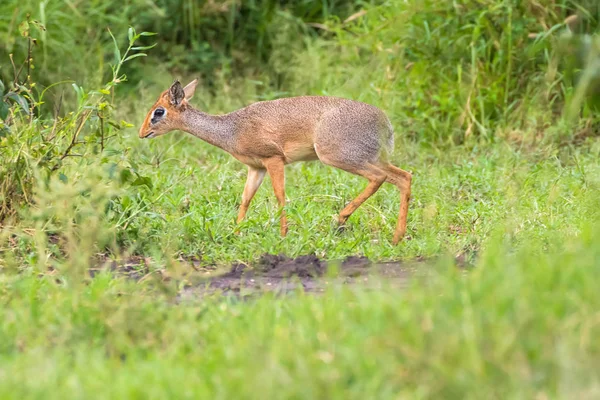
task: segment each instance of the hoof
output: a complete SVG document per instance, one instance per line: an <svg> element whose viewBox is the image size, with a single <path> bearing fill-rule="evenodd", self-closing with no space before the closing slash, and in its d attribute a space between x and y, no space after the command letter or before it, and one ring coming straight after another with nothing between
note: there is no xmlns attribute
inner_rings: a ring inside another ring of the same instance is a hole
<svg viewBox="0 0 600 400"><path fill-rule="evenodd" d="M348 229L346 225L344 224L339 224L336 228L335 230L336 234L343 234Z"/></svg>

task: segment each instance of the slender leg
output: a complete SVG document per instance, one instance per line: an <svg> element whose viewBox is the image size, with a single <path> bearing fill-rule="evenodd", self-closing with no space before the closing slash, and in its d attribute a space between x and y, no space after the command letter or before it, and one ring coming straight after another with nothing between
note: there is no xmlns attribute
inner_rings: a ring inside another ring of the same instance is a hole
<svg viewBox="0 0 600 400"><path fill-rule="evenodd" d="M366 188L353 200L340 212L338 221L340 225L344 224L350 216L359 206L376 192L386 180L386 176L385 173L375 166L372 166L365 170L352 170L345 168L348 171L367 178L369 182Z"/></svg>
<svg viewBox="0 0 600 400"><path fill-rule="evenodd" d="M388 181L398 187L401 193L401 202L397 225L395 231L393 238L393 244L396 244L401 241L405 234L406 230L408 210L411 192L412 175L408 172L389 164L384 168L389 172Z"/></svg>
<svg viewBox="0 0 600 400"><path fill-rule="evenodd" d="M264 178L266 170L262 169L258 169L248 166L248 173L247 178L242 197L242 202L240 206L239 213L237 219L238 224L243 220L245 216L251 201L261 184Z"/></svg>
<svg viewBox="0 0 600 400"><path fill-rule="evenodd" d="M286 236L288 228L287 227L287 221L284 208L285 204L285 182L284 167L285 165L283 160L279 158L271 158L263 162L271 179L275 195L278 201L280 208L280 228L281 236Z"/></svg>

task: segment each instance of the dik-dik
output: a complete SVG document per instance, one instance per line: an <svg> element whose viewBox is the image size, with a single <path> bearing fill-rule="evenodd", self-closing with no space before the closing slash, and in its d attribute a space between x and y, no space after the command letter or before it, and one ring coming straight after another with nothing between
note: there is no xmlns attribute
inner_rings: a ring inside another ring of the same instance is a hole
<svg viewBox="0 0 600 400"><path fill-rule="evenodd" d="M223 115L210 115L194 108L189 102L195 91L198 81L194 80L184 88L176 80L169 89L163 92L148 113L139 132L139 138L153 138L175 130L184 131L226 151L249 168L237 221L242 222L252 199L263 180L265 173L269 174L281 210L280 223L281 236L285 236L288 228L285 213L284 165L298 161L319 160L323 163L363 177L369 181L367 187L339 213L339 224L344 224L354 211L386 182L394 184L401 191L401 203L397 226L393 238L393 243L397 244L405 234L411 186L411 174L390 164L387 159L394 142L393 129L389 120L381 110L368 104L342 98L319 96L305 96L258 102L236 111Z"/></svg>

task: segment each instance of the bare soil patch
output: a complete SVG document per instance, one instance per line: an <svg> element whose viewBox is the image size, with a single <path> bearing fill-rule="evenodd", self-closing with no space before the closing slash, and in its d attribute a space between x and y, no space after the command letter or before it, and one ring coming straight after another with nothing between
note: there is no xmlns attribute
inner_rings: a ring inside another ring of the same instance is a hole
<svg viewBox="0 0 600 400"><path fill-rule="evenodd" d="M415 278L425 278L431 273L433 261L424 259L390 262L373 262L365 257L352 256L342 260L325 261L314 255L305 255L293 258L282 255L263 254L257 262L249 264L237 263L225 269L210 265L204 265L201 259L195 258L180 261L189 267L189 272L185 272L177 279L163 269L156 269L151 259L138 256L133 256L121 261L110 261L104 256L98 260L98 267L90 269L90 276L94 276L102 270L108 268L116 274L138 281L149 279L165 281L185 279L185 286L179 293L179 300L202 298L211 295L231 296L244 298L257 296L266 292L285 294L300 290L305 292L318 294L333 286L348 285L359 285L363 288L378 290L384 284L401 289L405 287ZM456 261L461 267L461 259Z"/></svg>
<svg viewBox="0 0 600 400"><path fill-rule="evenodd" d="M208 277L201 282L184 289L180 295L182 299L189 298L196 298L217 293L229 296L252 296L265 292L288 293L302 288L303 292L317 293L322 292L332 285L360 284L374 289L381 287L382 281L399 288L405 287L413 276L424 274L428 262L422 261L373 263L365 257L349 257L344 260L332 261L324 261L313 255L308 255L292 258L281 255L264 254L257 263L251 266L244 264L233 264L227 273Z"/></svg>

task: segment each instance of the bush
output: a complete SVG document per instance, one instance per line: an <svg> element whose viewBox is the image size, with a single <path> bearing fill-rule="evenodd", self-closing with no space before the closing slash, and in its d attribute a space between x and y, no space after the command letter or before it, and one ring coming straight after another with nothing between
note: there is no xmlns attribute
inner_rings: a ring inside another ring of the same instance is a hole
<svg viewBox="0 0 600 400"><path fill-rule="evenodd" d="M100 90L86 90L75 83L70 83L77 100L77 105L73 111L64 112L64 116L59 115L62 103L58 103L55 118L49 118L41 110L48 88L41 89L28 74L24 79L19 72L27 72L35 66L31 52L20 67L15 67L14 81L8 86L0 81L0 92L6 91L0 102L0 117L3 121L2 134L0 141L0 192L2 196L0 200L0 222L15 214L21 206L31 204L33 188L37 185L42 187L50 182L51 178L57 175L62 182L68 179L62 172L62 164L73 158L79 159L82 165L99 160L106 164L111 159L103 153L119 130L133 125L114 117L114 88L128 79L121 71L123 65L133 59L145 55L142 51L149 47L135 46L136 41L142 37L152 35L146 32L138 34L131 27L128 33L129 43L125 52L121 54L116 39L113 43L113 53L115 58L110 69L112 77ZM31 32L27 29L23 31L26 41L31 44L35 39L31 37Z"/></svg>

